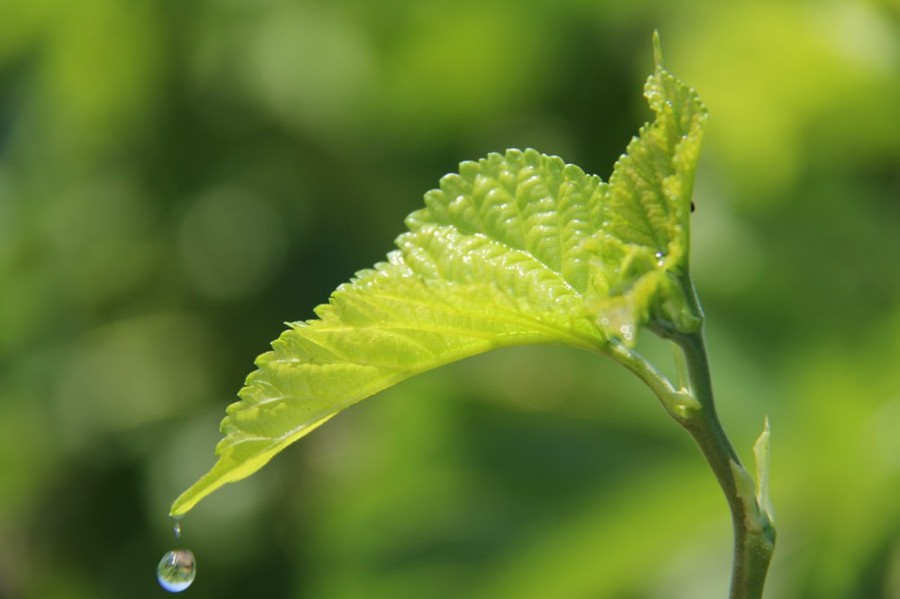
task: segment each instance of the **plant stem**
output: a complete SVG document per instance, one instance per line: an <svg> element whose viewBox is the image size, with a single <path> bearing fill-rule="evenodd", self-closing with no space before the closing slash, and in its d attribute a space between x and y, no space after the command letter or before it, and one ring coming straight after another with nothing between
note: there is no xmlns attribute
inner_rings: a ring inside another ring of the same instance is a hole
<svg viewBox="0 0 900 599"><path fill-rule="evenodd" d="M606 353L640 377L658 397L669 415L692 436L711 468L725 496L731 512L734 532L734 549L730 599L761 599L768 569L774 549L776 533L771 516L766 510L768 489L759 489L742 464L727 436L716 413L708 359L703 334L703 313L693 284L686 269L677 279L682 301L676 310L659 311L647 326L661 338L672 340L679 349L679 379L678 386L673 385L664 375L632 348L621 343L611 342L605 347ZM767 481L767 463L759 464L761 481Z"/></svg>
<svg viewBox="0 0 900 599"><path fill-rule="evenodd" d="M685 335L674 334L672 338L681 348L685 355L692 392L703 408L687 417L678 419L684 428L691 434L713 471L726 497L732 516L734 532L734 551L730 599L760 599L775 543L775 530L768 515L758 504L753 489L752 478L747 474L722 427L715 410L708 362L702 331Z"/></svg>
<svg viewBox="0 0 900 599"><path fill-rule="evenodd" d="M708 359L703 334L703 312L689 273L685 269L679 281L684 301L682 322L692 322L692 326L680 328L672 321L656 320L651 326L658 335L672 340L681 350L686 364L689 393L697 402L698 409L677 411L669 410L670 415L692 436L711 468L726 498L731 512L734 532L734 549L730 599L761 599L767 572L774 548L776 534L770 515L759 504L753 479L747 472L730 442L716 413Z"/></svg>

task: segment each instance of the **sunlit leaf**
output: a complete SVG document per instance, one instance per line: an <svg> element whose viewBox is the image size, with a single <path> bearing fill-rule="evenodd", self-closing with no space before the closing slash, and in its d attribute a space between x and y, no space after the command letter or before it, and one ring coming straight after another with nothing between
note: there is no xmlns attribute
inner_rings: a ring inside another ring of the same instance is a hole
<svg viewBox="0 0 900 599"><path fill-rule="evenodd" d="M606 353L611 345L633 345L638 329L654 318L672 320L672 303L680 301L676 282L686 268L691 187L706 113L697 96L663 69L657 43L657 66L644 91L657 119L644 126L615 166L609 185L556 157L545 156L534 150L512 150L460 165L459 173L445 176L437 189L425 194L425 207L407 217L408 232L400 236L387 259L338 288L312 321L293 323L257 361L258 369L249 375L238 402L228 407L215 467L176 500L171 514L182 515L219 486L251 475L280 451L347 407L416 374L496 348L535 343L560 343Z"/></svg>

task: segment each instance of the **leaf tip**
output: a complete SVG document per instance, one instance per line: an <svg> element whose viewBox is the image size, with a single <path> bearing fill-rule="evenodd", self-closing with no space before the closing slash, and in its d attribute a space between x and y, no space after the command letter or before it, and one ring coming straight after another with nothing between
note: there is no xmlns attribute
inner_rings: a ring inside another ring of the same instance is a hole
<svg viewBox="0 0 900 599"><path fill-rule="evenodd" d="M189 512L196 502L187 500L186 493L182 493L172 504L169 511L169 516L173 518L180 518Z"/></svg>
<svg viewBox="0 0 900 599"><path fill-rule="evenodd" d="M654 63L657 70L664 70L663 57L660 39L659 32L658 30L654 30L652 40L654 56Z"/></svg>

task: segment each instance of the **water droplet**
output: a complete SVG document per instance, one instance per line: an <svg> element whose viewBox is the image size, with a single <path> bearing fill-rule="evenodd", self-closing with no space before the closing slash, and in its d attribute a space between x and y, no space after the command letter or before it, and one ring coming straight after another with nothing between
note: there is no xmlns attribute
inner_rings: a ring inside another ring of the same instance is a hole
<svg viewBox="0 0 900 599"><path fill-rule="evenodd" d="M184 549L177 549L168 552L164 555L157 568L157 577L160 584L165 590L174 593L182 592L190 586L194 580L196 573L196 561L191 551Z"/></svg>
<svg viewBox="0 0 900 599"><path fill-rule="evenodd" d="M174 535L176 539L180 538L182 534L182 524L180 520L176 520L174 524L173 529Z"/></svg>

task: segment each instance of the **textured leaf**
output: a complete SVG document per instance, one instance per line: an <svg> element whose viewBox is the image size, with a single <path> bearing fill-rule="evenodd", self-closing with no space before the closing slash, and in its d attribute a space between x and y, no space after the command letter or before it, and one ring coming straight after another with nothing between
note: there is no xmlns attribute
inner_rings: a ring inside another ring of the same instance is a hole
<svg viewBox="0 0 900 599"><path fill-rule="evenodd" d="M529 150L492 154L477 162L462 162L458 174L449 174L425 198L425 207L407 217L408 232L397 238L397 249L383 262L335 290L328 304L316 308L317 319L292 324L260 358L223 422L216 466L175 501L171 515L182 515L219 486L249 476L286 447L349 406L411 376L460 359L500 347L538 343L561 343L607 353L610 344L631 345L639 327L653 318L668 315L678 275L686 268L690 195L705 114L697 95L663 70L657 46L657 66L644 91L657 119L644 127L615 166L609 185L560 159Z"/></svg>

